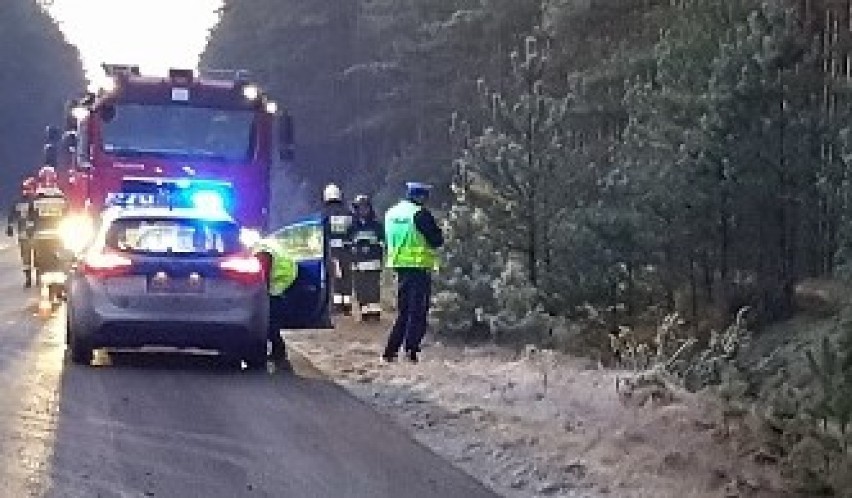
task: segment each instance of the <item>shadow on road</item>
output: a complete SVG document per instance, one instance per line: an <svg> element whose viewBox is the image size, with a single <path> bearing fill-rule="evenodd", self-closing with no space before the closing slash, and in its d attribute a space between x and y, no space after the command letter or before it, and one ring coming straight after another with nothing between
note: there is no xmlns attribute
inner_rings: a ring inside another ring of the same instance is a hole
<svg viewBox="0 0 852 498"><path fill-rule="evenodd" d="M254 374L293 374L293 368L289 360L274 362L268 362L265 370L251 370L245 369L242 363L213 354L129 352L114 352L98 351L94 363L96 367L158 371L183 371L225 375Z"/></svg>

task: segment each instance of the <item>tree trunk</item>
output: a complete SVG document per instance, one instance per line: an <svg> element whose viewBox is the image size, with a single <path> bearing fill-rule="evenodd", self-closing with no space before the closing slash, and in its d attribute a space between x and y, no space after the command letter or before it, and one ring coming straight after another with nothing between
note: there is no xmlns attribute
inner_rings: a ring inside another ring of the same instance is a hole
<svg viewBox="0 0 852 498"><path fill-rule="evenodd" d="M694 254L690 254L689 269L690 290L691 302L691 317L694 324L697 317L697 284L695 274L695 259Z"/></svg>
<svg viewBox="0 0 852 498"><path fill-rule="evenodd" d="M711 265L710 258L707 250L705 249L702 255L702 262L704 282L704 286L705 298L708 304L713 304L714 300L713 293L713 269Z"/></svg>

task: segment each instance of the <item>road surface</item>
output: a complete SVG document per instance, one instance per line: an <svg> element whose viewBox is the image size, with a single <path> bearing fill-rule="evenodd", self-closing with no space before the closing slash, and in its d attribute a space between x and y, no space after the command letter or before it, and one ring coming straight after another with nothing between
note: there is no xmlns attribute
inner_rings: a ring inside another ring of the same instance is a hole
<svg viewBox="0 0 852 498"><path fill-rule="evenodd" d="M293 371L244 372L217 362L215 358L135 355L96 355L96 367L74 366L64 356L64 312L46 320L35 317L35 292L24 292L13 248L0 251L0 459L0 497L205 497L335 497L462 497L466 498L493 497L489 491L413 441L378 414L317 375L300 359L293 358Z"/></svg>

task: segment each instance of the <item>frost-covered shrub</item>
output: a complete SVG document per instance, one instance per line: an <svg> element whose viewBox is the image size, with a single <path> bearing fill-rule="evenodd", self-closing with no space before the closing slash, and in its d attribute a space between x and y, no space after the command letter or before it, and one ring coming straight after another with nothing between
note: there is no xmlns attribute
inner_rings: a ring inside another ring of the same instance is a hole
<svg viewBox="0 0 852 498"><path fill-rule="evenodd" d="M495 284L494 292L498 311L489 317L489 322L491 334L494 340L499 343L521 344L532 343L541 344L546 341L553 323L553 318L545 313L542 307L538 290L528 284L528 278L521 264L510 260L505 266L504 270Z"/></svg>
<svg viewBox="0 0 852 498"><path fill-rule="evenodd" d="M487 219L483 213L462 205L456 205L449 212L446 228L446 239L441 266L436 278L432 314L435 320L438 333L464 339L477 338L487 329L486 317L494 311L497 305L494 289L494 283L499 273L499 260L498 253L493 241L488 238Z"/></svg>

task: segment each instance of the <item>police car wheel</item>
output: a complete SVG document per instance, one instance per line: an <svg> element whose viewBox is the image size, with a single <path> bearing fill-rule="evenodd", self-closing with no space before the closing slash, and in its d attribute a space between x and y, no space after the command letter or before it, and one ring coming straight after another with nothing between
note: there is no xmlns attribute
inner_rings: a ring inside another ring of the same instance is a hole
<svg viewBox="0 0 852 498"><path fill-rule="evenodd" d="M66 344L69 350L72 363L83 365L89 365L93 358L93 348L84 341L77 337L80 325L74 319L71 307L68 307L66 314Z"/></svg>
<svg viewBox="0 0 852 498"><path fill-rule="evenodd" d="M93 358L93 349L82 341L72 337L71 341L70 350L71 361L75 364L82 365L90 365Z"/></svg>
<svg viewBox="0 0 852 498"><path fill-rule="evenodd" d="M244 360L248 370L261 370L266 368L267 364L267 355L266 346L264 343L263 348L258 347L254 347L248 350L244 355Z"/></svg>

